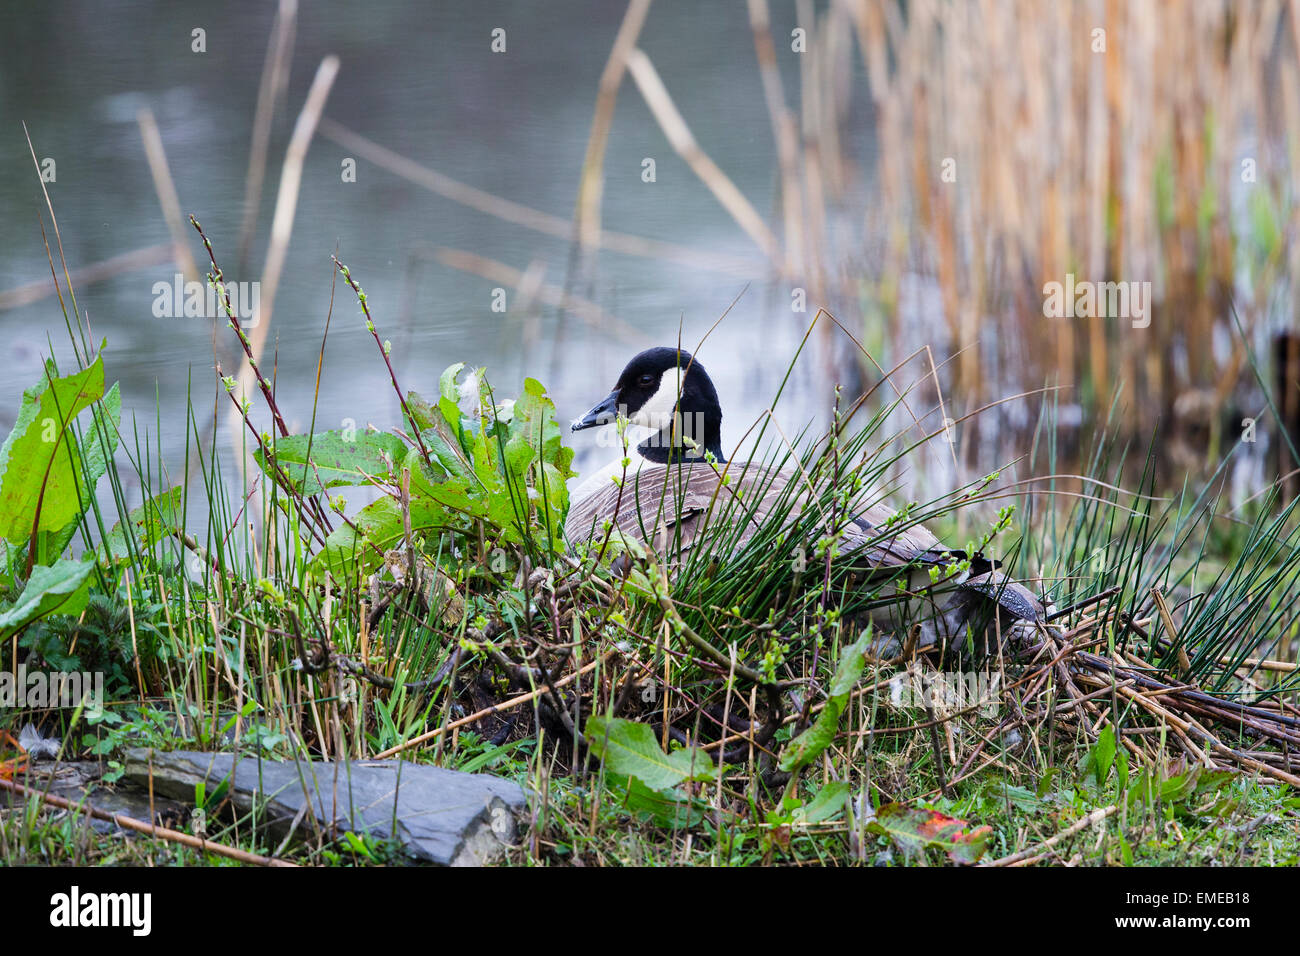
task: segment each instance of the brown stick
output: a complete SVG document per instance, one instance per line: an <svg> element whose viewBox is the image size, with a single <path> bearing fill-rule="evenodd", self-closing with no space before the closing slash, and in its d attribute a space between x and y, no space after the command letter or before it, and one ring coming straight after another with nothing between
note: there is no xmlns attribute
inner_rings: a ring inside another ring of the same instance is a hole
<svg viewBox="0 0 1300 956"><path fill-rule="evenodd" d="M576 238L577 227L571 221L495 195L461 182L394 152L328 118L323 118L319 125L320 134L379 167L448 199L491 216L545 234L568 240ZM598 235L598 247L623 254L672 261L682 265L750 278L754 273L755 261L629 234L601 229Z"/></svg>
<svg viewBox="0 0 1300 956"><path fill-rule="evenodd" d="M37 797L50 806L68 811L85 813L97 819L105 820L130 830L246 863L272 867L296 867L295 863L258 855L222 844L200 839L189 834L159 826L120 814L112 813L92 806L77 804L67 799L26 787L16 782L0 778L0 788L24 797Z"/></svg>
<svg viewBox="0 0 1300 956"><path fill-rule="evenodd" d="M256 365L262 358L272 319L274 303L292 232L305 158L340 66L339 58L331 53L321 60L286 149L271 227L271 234L262 274L256 310L250 322L251 332L235 379L241 397L249 397L255 382L265 381ZM237 463L243 479L250 465L238 432L237 416L232 416L236 420L231 436Z"/></svg>
<svg viewBox="0 0 1300 956"><path fill-rule="evenodd" d="M114 278L126 272L172 263L176 261L176 246L169 242L149 246L123 253L71 271L69 277L73 285L84 287L102 281ZM31 304L57 294L57 286L41 279L0 292L0 311L16 308Z"/></svg>
<svg viewBox="0 0 1300 956"><path fill-rule="evenodd" d="M1042 854L1049 849L1079 832L1102 821L1120 810L1119 803L1094 810L1071 826L1061 831L1038 846L1025 849L981 865L993 867L1008 866Z"/></svg>
<svg viewBox="0 0 1300 956"><path fill-rule="evenodd" d="M672 147L740 226L778 269L783 268L783 258L778 242L762 218L735 184L700 147L677 108L648 56L637 47L627 53L627 66L643 97Z"/></svg>
<svg viewBox="0 0 1300 956"><path fill-rule="evenodd" d="M241 224L236 259L237 269L243 271L253 236L264 182L275 101L287 84L297 13L297 0L280 0L271 38L268 46L259 87L254 117Z"/></svg>
<svg viewBox="0 0 1300 956"><path fill-rule="evenodd" d="M581 174L576 215L578 223L578 238L584 246L599 246L601 228L601 202L603 191L603 168L605 152L618 94L626 68L626 54L634 48L647 15L652 0L631 0L626 11L600 79L590 135Z"/></svg>
<svg viewBox="0 0 1300 956"><path fill-rule="evenodd" d="M1171 612L1161 590L1157 588L1152 588L1151 593L1165 628L1169 631L1170 641L1176 648L1177 664L1180 677L1186 677L1191 671L1190 661L1180 641L1180 637L1174 623ZM1152 647L1153 654L1157 648Z"/></svg>
<svg viewBox="0 0 1300 956"><path fill-rule="evenodd" d="M748 0L748 8L763 89L777 148L781 182L782 215L784 220L787 270L798 275L804 267L802 198L798 175L799 145L797 126L793 115L786 105L770 27L770 18L767 0Z"/></svg>
<svg viewBox="0 0 1300 956"><path fill-rule="evenodd" d="M1291 673L1300 668L1300 664L1279 660L1247 657L1241 660L1237 668L1239 670L1251 668L1282 673ZM1217 662L1224 665L1235 663L1232 658L1222 658Z"/></svg>
<svg viewBox="0 0 1300 956"><path fill-rule="evenodd" d="M306 154L338 72L340 63L337 56L329 55L321 61L286 150L272 223L270 243L260 281L262 285L257 310L251 322L252 332L250 339L253 361L260 362L269 331L275 298L291 235ZM236 377L241 395L249 395L254 381L255 372L246 356Z"/></svg>
<svg viewBox="0 0 1300 956"><path fill-rule="evenodd" d="M186 281L200 281L202 275L186 242L181 206L170 170L160 133L152 110L145 108L136 113L147 160L165 221L175 248L175 255L180 264Z"/></svg>
<svg viewBox="0 0 1300 956"><path fill-rule="evenodd" d="M612 331L625 341L642 348L647 342L646 336L622 320L612 315L590 300L570 294L562 288L540 281L535 284L535 297L544 303L570 311L595 330L603 332ZM498 261L466 251L439 246L433 253L435 260L446 266L521 290L526 278L526 273Z"/></svg>
<svg viewBox="0 0 1300 956"><path fill-rule="evenodd" d="M1300 777L1272 767L1260 761L1223 744L1213 735L1201 728L1193 722L1184 719L1170 711L1166 710L1163 715L1172 725L1193 736L1199 737L1209 744L1213 750L1242 764L1289 784L1300 789ZM1116 688L1125 696L1133 699L1143 706L1152 707L1154 702L1144 698L1130 687Z"/></svg>

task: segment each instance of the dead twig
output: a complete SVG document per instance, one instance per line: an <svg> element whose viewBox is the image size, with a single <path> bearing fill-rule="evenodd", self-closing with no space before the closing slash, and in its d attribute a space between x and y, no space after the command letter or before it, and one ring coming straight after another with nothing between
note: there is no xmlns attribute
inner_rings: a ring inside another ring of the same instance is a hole
<svg viewBox="0 0 1300 956"><path fill-rule="evenodd" d="M1094 810L1073 824L1037 846L1025 849L980 865L994 867L1010 866L1035 857L1043 856L1047 851L1085 829L1096 825L1119 811L1121 804L1115 804Z"/></svg>
<svg viewBox="0 0 1300 956"><path fill-rule="evenodd" d="M296 867L292 862L262 856L222 844L216 843L181 832L142 821L120 814L116 814L87 805L79 805L67 799L26 787L16 782L0 778L0 788L22 797L35 797L50 806L67 811L86 814L97 819L108 821L127 829L170 842L181 844L197 850L211 853L245 863L271 867Z"/></svg>

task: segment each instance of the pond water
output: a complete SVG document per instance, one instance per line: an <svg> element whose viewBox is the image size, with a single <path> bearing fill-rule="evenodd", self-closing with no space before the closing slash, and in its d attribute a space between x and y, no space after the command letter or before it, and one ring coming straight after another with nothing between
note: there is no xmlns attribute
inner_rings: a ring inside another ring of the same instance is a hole
<svg viewBox="0 0 1300 956"><path fill-rule="evenodd" d="M54 161L55 180L48 184L70 269L169 241L136 121L142 107L155 115L183 212L200 219L231 281L257 280L264 259L285 147L317 66L331 52L342 60L324 115L383 147L472 187L567 220L572 216L599 78L622 17L623 5L610 2L301 4L286 98L277 113L251 263L239 269L237 250L255 102L276 5L240 1L219 6L189 0L164 4L73 2L0 6L0 293L50 279L39 221L48 217L20 121L26 122L38 159ZM695 344L738 294L749 288L699 355L716 379L727 414L724 444L731 448L771 396L810 316L791 313L789 285L775 286L766 260L670 146L630 78L621 89L605 160L604 227L699 250L699 262L601 252L591 268L574 273L572 244L449 201L317 134L307 155L292 237L270 327L280 402L292 429L309 428L316 362L331 295L332 252L346 262L366 290L381 336L393 341L393 363L404 388L435 393L438 373L454 361L486 366L498 392L512 396L524 374L545 382L566 421L604 395L637 344L546 303L524 316L509 284L449 267L432 255L441 246L524 269L535 263L546 286L572 289L627 325L642 344ZM769 222L776 222L777 164L745 4L656 0L640 40L699 142ZM160 433L171 462L182 454L186 387L210 410L214 389L211 319L156 316L160 282L170 287L178 267L156 262L76 289L112 380L121 380L126 412ZM354 297L337 286L316 428L398 421L397 403ZM49 347L70 368L71 352L56 298L0 310L0 427L11 424L22 389L36 380ZM814 364L802 363L785 416L793 426L828 408L831 384ZM794 5L775 4L772 18L779 51L794 25ZM869 149L867 117L849 117L858 155ZM798 70L785 61L786 99L798 102ZM219 352L231 368L234 342L220 320ZM580 463L590 462L596 442L576 435ZM490 50L495 28L506 30L506 53ZM506 312L492 311L496 287L506 287ZM206 53L192 50L194 29L205 30ZM343 162L356 158L356 182L344 182ZM655 159L655 182L642 181L646 158ZM196 236L186 239L201 265L206 261ZM706 256L728 258L730 269L709 267Z"/></svg>

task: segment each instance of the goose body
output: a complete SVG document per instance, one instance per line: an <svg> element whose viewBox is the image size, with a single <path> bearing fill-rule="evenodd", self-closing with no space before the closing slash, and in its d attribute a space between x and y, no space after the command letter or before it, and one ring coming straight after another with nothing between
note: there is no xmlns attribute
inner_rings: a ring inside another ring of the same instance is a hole
<svg viewBox="0 0 1300 956"><path fill-rule="evenodd" d="M632 359L607 397L571 426L576 431L616 421L619 416L652 432L623 463L621 457L582 482L573 493L565 530L570 542L597 540L611 532L638 540L668 560L671 569L680 568L700 546L737 553L760 531L780 527L794 532L792 540L815 541L830 532L835 536L835 561L849 562L861 574L863 587L884 580L895 599L881 602L869 616L881 636L876 656L892 657L911 639L920 647L955 648L974 632L1001 631L1017 621L1041 621L1045 608L1029 590L1000 572L989 560L945 549L937 537L920 524L905 522L886 504L874 504L834 522L817 512L815 491L800 472L752 462L727 461L720 446L721 410L715 389L702 365L687 353L670 347L644 351ZM950 569L964 558L970 565L954 575ZM942 570L938 586L931 576L935 568ZM774 554L773 561L788 561L790 556Z"/></svg>

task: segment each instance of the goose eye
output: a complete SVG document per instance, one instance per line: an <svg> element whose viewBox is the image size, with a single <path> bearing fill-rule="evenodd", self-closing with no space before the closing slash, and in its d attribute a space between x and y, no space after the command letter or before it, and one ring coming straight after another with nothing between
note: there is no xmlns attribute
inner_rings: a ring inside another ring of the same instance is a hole
<svg viewBox="0 0 1300 956"><path fill-rule="evenodd" d="M650 374L642 374L638 380L638 384L642 386L649 386L653 384L654 380L654 376Z"/></svg>

